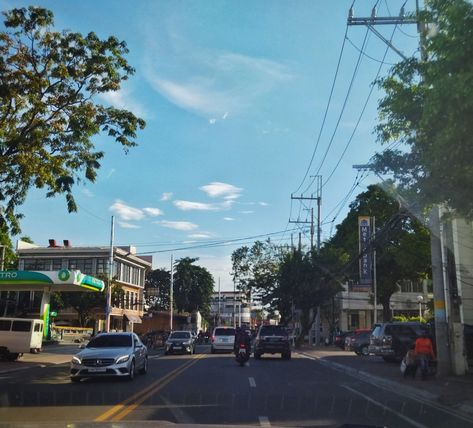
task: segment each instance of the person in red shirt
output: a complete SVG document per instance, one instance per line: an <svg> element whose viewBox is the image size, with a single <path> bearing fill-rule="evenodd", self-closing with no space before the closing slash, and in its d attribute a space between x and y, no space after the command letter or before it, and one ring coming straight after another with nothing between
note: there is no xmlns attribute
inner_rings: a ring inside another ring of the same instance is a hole
<svg viewBox="0 0 473 428"><path fill-rule="evenodd" d="M424 332L420 337L416 339L415 346L415 350L416 358L418 359L422 377L424 380L427 376L429 367L429 363L431 360L435 360L435 355L431 339Z"/></svg>

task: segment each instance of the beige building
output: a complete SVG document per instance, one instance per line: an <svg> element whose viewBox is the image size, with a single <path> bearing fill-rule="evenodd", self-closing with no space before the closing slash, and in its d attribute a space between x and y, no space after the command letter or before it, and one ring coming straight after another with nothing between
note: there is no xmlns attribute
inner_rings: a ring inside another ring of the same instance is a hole
<svg viewBox="0 0 473 428"><path fill-rule="evenodd" d="M79 270L83 273L97 277L108 278L110 261L110 247L73 247L68 239L63 241L63 245L59 245L55 240L49 240L49 246L43 247L21 241L17 243L17 252L19 259L18 270L45 271L56 271L62 269ZM110 328L119 331L125 331L132 330L134 323L140 323L144 312L143 301L143 294L146 272L152 268L152 257L144 257L136 255L136 249L131 246L113 248L113 278L121 287L123 291L123 297L119 303L111 309L111 321ZM104 330L105 308L96 312L96 329ZM69 319L72 323L77 316L72 309L58 314L58 319ZM39 299L32 291L29 299L33 302Z"/></svg>

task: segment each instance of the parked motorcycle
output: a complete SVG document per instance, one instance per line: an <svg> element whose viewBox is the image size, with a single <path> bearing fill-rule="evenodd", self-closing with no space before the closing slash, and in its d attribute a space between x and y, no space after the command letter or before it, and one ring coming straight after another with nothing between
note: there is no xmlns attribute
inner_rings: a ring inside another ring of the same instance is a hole
<svg viewBox="0 0 473 428"><path fill-rule="evenodd" d="M247 361L249 360L250 356L250 351L244 343L239 344L239 348L236 353L236 361L241 365L239 366L244 366Z"/></svg>

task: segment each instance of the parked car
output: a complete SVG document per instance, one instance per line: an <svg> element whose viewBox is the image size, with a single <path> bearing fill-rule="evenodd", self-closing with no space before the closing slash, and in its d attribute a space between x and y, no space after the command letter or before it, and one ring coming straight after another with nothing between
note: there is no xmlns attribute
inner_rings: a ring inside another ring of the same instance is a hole
<svg viewBox="0 0 473 428"><path fill-rule="evenodd" d="M344 347L345 342L345 338L347 334L351 333L351 331L348 331L344 332L339 332L339 333L335 335L334 341L334 345L339 347L343 349Z"/></svg>
<svg viewBox="0 0 473 428"><path fill-rule="evenodd" d="M72 382L79 382L82 378L99 377L108 377L112 376L123 377L133 381L136 371L145 374L148 368L148 354L147 349L136 334L127 332L128 333L101 333L91 339L87 345L80 345L81 351L72 357L70 369L70 378Z"/></svg>
<svg viewBox="0 0 473 428"><path fill-rule="evenodd" d="M227 351L233 352L235 337L236 330L232 327L228 327L222 326L224 327L217 327L215 328L211 337L211 353L214 353L218 351Z"/></svg>
<svg viewBox="0 0 473 428"><path fill-rule="evenodd" d="M195 345L196 347L195 339L193 335L190 331L173 331L169 336L166 341L165 346L165 355L179 353L184 353L193 354L195 351Z"/></svg>
<svg viewBox="0 0 473 428"><path fill-rule="evenodd" d="M254 358L259 359L262 354L269 353L273 354L280 353L283 359L291 359L291 344L288 332L284 327L277 325L262 325L260 328L255 339L254 348Z"/></svg>
<svg viewBox="0 0 473 428"><path fill-rule="evenodd" d="M345 350L350 351L354 351L354 345L360 335L364 334L368 334L368 348L369 346L369 338L371 333L371 329L357 329L353 331L351 335L347 336L345 340Z"/></svg>
<svg viewBox="0 0 473 428"><path fill-rule="evenodd" d="M405 355L410 347L420 335L425 334L430 335L431 332L428 325L420 322L393 322L389 323L384 323L375 327L371 335L370 342L370 351L375 355L380 356L386 361L400 361Z"/></svg>
<svg viewBox="0 0 473 428"><path fill-rule="evenodd" d="M368 356L370 352L369 351L370 340L371 334L371 329L354 335L351 340L350 346L352 351L354 351L357 355Z"/></svg>

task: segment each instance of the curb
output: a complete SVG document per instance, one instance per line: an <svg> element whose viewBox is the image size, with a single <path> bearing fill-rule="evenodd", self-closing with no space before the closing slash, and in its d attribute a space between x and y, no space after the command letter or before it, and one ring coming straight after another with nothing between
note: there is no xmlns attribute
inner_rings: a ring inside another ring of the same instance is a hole
<svg viewBox="0 0 473 428"><path fill-rule="evenodd" d="M454 407L449 406L442 404L438 395L427 391L423 391L391 380L385 379L362 370L359 370L336 362L328 361L321 357L309 354L299 350L298 353L307 357L313 359L326 366L342 372L351 376L357 378L373 385L395 390L402 388L404 390L404 394L414 399L423 400L452 411L462 412L464 416L473 417L473 405L467 404L460 404Z"/></svg>

